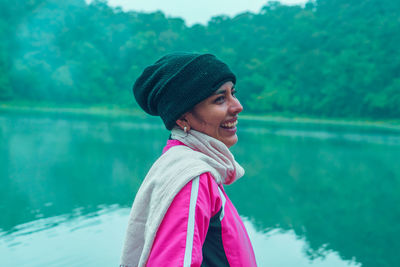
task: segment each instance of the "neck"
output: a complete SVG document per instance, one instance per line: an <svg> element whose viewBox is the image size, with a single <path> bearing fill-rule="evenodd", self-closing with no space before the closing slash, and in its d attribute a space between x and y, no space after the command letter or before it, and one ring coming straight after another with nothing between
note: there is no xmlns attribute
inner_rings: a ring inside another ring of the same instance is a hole
<svg viewBox="0 0 400 267"><path fill-rule="evenodd" d="M224 178L224 183L229 184L244 175L244 169L235 161L234 157L226 145L222 142L203 133L191 129L188 133L186 133L178 127L174 127L171 132L171 138L180 141L189 147L208 156L226 168L226 174Z"/></svg>

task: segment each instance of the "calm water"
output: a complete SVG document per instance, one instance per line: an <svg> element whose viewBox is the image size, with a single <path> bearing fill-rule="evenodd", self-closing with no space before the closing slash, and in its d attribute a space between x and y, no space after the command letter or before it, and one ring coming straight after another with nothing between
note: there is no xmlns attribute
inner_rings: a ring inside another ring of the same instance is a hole
<svg viewBox="0 0 400 267"><path fill-rule="evenodd" d="M231 149L246 171L246 176L226 189L244 220L254 247L259 266L335 266L400 266L400 131L353 127L323 126L281 123L241 121L239 125L239 143ZM4 114L0 116L0 266L118 266L130 206L137 190L150 165L159 155L168 137L168 133L157 120L130 119L116 118L112 119L72 116L43 116Z"/></svg>

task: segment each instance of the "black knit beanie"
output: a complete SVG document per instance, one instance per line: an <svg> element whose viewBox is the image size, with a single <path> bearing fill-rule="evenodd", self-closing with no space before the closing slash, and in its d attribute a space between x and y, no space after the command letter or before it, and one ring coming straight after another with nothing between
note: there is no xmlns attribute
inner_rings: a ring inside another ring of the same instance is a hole
<svg viewBox="0 0 400 267"><path fill-rule="evenodd" d="M155 115L160 116L168 130L172 129L177 119L186 112L193 108L195 105L208 97L227 81L236 82L236 78L228 66L213 55L209 54L181 53L173 53L163 57L153 64L147 67L136 81L133 87L133 92L137 102L144 111L151 115Z"/></svg>

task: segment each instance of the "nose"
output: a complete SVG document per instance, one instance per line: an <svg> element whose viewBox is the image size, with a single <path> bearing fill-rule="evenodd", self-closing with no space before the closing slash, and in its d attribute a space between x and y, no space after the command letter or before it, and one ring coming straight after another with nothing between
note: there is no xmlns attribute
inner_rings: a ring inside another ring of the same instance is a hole
<svg viewBox="0 0 400 267"><path fill-rule="evenodd" d="M230 110L229 110L231 114L237 115L238 114L243 110L243 106L241 105L239 100L237 98L233 97L231 97L231 101Z"/></svg>

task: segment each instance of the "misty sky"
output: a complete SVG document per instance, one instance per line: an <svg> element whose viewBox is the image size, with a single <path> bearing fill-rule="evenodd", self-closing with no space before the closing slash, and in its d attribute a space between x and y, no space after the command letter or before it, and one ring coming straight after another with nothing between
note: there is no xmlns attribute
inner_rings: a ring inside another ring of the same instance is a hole
<svg viewBox="0 0 400 267"><path fill-rule="evenodd" d="M262 6L266 4L269 0L240 0L242 1L234 0L108 0L109 5L114 6L120 6L124 11L131 10L149 12L160 10L168 16L179 17L183 18L189 26L198 23L206 24L209 19L213 16L224 14L225 15L233 16L246 11L259 12ZM281 3L286 4L303 4L307 2L307 0L280 0ZM92 0L87 0L85 1L89 2Z"/></svg>

